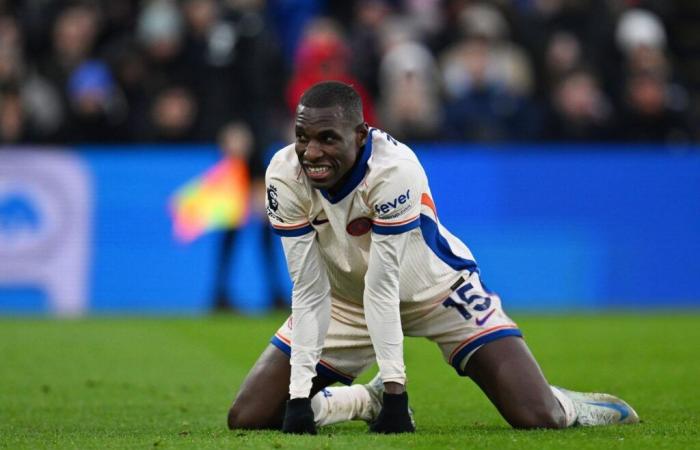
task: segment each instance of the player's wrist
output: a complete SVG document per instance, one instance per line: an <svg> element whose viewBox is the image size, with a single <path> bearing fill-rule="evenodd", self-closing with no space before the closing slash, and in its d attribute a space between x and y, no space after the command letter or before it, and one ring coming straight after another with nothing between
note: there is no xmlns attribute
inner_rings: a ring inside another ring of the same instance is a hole
<svg viewBox="0 0 700 450"><path fill-rule="evenodd" d="M397 382L385 382L384 385L384 391L389 394L394 394L392 395L401 394L405 392L406 392L405 385L402 384Z"/></svg>

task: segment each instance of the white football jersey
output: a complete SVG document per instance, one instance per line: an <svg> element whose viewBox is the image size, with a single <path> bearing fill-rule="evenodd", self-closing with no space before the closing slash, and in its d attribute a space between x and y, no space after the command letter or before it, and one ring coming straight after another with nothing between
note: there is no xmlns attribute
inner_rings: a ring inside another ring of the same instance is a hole
<svg viewBox="0 0 700 450"><path fill-rule="evenodd" d="M404 254L400 261L399 298L401 302L430 301L441 297L459 277L460 272L477 270L474 259L468 248L439 224L435 207L425 173L413 151L381 130L372 128L364 149L345 186L334 197L325 191L312 188L303 172L292 144L277 152L267 169L267 212L273 229L281 236L298 236L314 232L329 279L333 297L362 305L372 232L382 235L409 233Z"/></svg>
<svg viewBox="0 0 700 450"><path fill-rule="evenodd" d="M440 225L425 173L416 156L410 149L379 129L370 129L366 143L345 184L333 195L324 190L313 188L304 173L292 144L275 153L266 174L268 216L275 232L281 236L289 271L293 282L292 311L294 326L292 330L290 398L308 397L330 320L331 301L362 305L383 382L405 383L405 368L403 360L403 336L400 313L400 303L417 305L445 298L454 286L464 279L462 273L476 271L476 264L469 249Z"/></svg>

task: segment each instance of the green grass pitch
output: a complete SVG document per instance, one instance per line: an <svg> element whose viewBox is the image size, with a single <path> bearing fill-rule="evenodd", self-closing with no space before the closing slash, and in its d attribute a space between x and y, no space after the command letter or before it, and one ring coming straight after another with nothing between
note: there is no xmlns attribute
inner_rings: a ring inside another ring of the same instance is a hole
<svg viewBox="0 0 700 450"><path fill-rule="evenodd" d="M416 435L380 436L367 434L365 423L356 422L323 428L318 436L287 436L277 432L227 431L225 423L226 411L241 381L284 316L189 318L99 318L75 320L0 318L0 448L121 448L334 449L589 449L700 449L700 313L680 314L649 313L642 315L620 314L535 317L514 315L551 383L578 390L603 390L620 395L636 408L643 420L642 425L556 431L518 431L510 429L471 381L456 376L431 342L408 338L406 348L410 398L419 425Z"/></svg>

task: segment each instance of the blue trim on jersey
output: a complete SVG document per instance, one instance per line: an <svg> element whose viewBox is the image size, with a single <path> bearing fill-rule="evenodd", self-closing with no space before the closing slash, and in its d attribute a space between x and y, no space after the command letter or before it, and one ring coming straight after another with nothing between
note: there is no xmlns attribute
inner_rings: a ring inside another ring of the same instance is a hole
<svg viewBox="0 0 700 450"><path fill-rule="evenodd" d="M460 365L463 359L471 352L480 346L505 337L512 336L522 337L522 332L518 329L502 329L480 337L467 345L455 355L452 361L452 365L460 376L467 376L466 372L460 369Z"/></svg>
<svg viewBox="0 0 700 450"><path fill-rule="evenodd" d="M296 237L304 235L315 230L310 224L301 228L293 229L280 229L272 227L273 232L279 236L288 237Z"/></svg>
<svg viewBox="0 0 700 450"><path fill-rule="evenodd" d="M419 227L421 222L420 217L418 217L412 221L405 224L400 225L396 226L391 226L372 224L372 231L377 234L384 235L389 235L400 234L411 230Z"/></svg>
<svg viewBox="0 0 700 450"><path fill-rule="evenodd" d="M445 238L440 234L438 225L427 215L421 213L420 220L420 225L423 237L426 244L441 260L457 271L462 271L467 270L471 272L477 271L477 264L473 261L458 256L454 254Z"/></svg>
<svg viewBox="0 0 700 450"><path fill-rule="evenodd" d="M370 129L365 145L361 148L359 158L356 165L351 171L350 175L347 181L335 195L330 194L327 190L319 189L324 198L333 204L335 204L341 201L357 187L363 179L368 169L367 163L372 152L372 134L375 129Z"/></svg>
<svg viewBox="0 0 700 450"><path fill-rule="evenodd" d="M341 383L347 385L352 385L353 379L342 375L323 365L319 363L316 366L316 370L317 374L322 375L327 378ZM291 347L283 341L276 336L273 336L270 343L279 349L289 357L291 357Z"/></svg>

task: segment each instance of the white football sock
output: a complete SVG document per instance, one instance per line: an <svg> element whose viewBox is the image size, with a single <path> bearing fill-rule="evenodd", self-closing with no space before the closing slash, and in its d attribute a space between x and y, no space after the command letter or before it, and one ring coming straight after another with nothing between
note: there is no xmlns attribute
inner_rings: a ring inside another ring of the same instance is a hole
<svg viewBox="0 0 700 450"><path fill-rule="evenodd" d="M332 387L324 389L315 395L311 400L311 406L314 413L314 419L317 426L321 426L351 420L370 420L372 417L372 411L371 398L366 388L360 384L350 386Z"/></svg>
<svg viewBox="0 0 700 450"><path fill-rule="evenodd" d="M566 427L571 427L576 421L577 417L577 413L572 399L570 398L564 393L559 389L553 386L550 386L551 390L561 406L565 414L566 422Z"/></svg>

